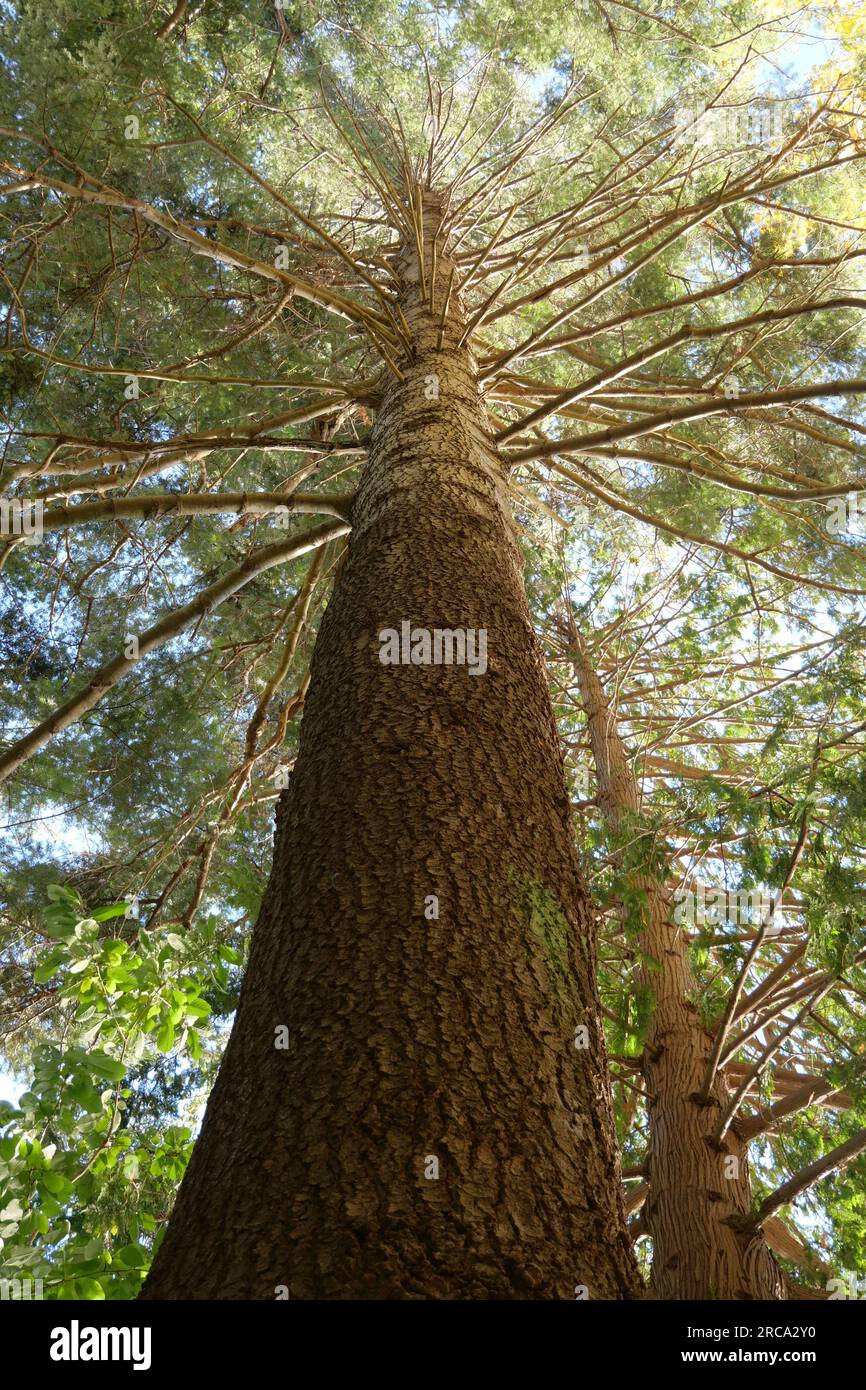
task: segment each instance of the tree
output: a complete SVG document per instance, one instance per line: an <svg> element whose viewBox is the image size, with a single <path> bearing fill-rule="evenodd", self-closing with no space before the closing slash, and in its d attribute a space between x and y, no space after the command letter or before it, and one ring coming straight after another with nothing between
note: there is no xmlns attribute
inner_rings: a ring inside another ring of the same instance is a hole
<svg viewBox="0 0 866 1390"><path fill-rule="evenodd" d="M634 610L611 627L612 641L657 649L652 686L677 689L677 728L712 727L685 762L643 754L634 773L618 728L651 747L670 706L637 716L646 694L620 692L621 711L611 709L583 638L573 628L570 635L597 773L597 802L613 830L612 849L631 909L636 981L653 1000L635 1055L646 1084L640 1107L646 1120L629 1208L640 1212L634 1233L653 1236L653 1285L663 1297L813 1297L815 1280L831 1268L775 1213L866 1149L862 1117L862 1018L858 1005L863 938L851 909L859 896L859 872L842 868L857 853L858 813L850 802L840 823L833 813L848 784L847 762L863 757L847 713L849 689L858 713L862 640L856 629L814 645L836 648L778 676L800 651L776 647L769 632L756 659L732 663L730 638L745 614L727 613L703 651L686 656L668 627L672 615L661 608L649 631L629 632ZM858 1208L857 1187L841 1182L828 1201L845 1247L846 1207ZM778 707L778 687L796 676L803 712L785 716ZM762 593L753 612L774 623L770 597ZM750 1145L763 1192L750 1193ZM727 665L730 682L719 702L715 682ZM634 670L634 662L621 654L614 671ZM843 1116L829 1126L819 1117L835 1111ZM695 686L709 675L712 694ZM793 738L792 717L803 723ZM796 875L801 892L789 893Z"/></svg>
<svg viewBox="0 0 866 1390"><path fill-rule="evenodd" d="M36 754L58 792L80 745L59 736L85 718L90 758L113 760L135 718L112 693L143 657L159 651L154 708L173 719L169 767L184 772L183 729L199 755L185 806L175 786L148 793L150 844L72 880L88 902L149 897L143 932L118 913L80 931L78 900L61 896L60 944L38 967L49 988L59 969L99 978L108 937L121 988L143 987L177 952L224 951L256 900L231 837L280 786L275 854L232 1032L198 1144L145 1291L148 1296L322 1296L635 1297L641 1289L623 1216L596 970L593 905L579 867L554 720L523 582L524 559L548 554L536 521L559 528L602 509L682 542L689 556L717 556L725 602L736 609L757 575L789 609L797 584L843 615L860 600L858 553L814 525L815 510L855 495L860 370L860 237L849 215L861 112L841 79L818 100L758 91L754 29L726 30L720 53L681 29L673 53L645 62L649 19L625 33L601 5L555 53L541 99L493 61L457 67L478 35L464 15L449 54L420 9L399 20L422 47L376 80L377 36L320 43L303 13L271 17L268 59L230 5L211 27L179 6L151 35L154 50L181 34L199 50L193 65L85 41L88 80L105 64L124 79L101 132L62 142L37 113L4 136L5 196L15 203L6 344L11 416L8 515L61 540L47 563L13 534L5 569L44 624L61 584L91 641L87 678L56 699L69 658L52 647L40 681L40 718L0 755L19 807L39 808L45 787L20 780ZM583 688L604 810L615 840L606 863L639 911L641 963L624 1012L643 999L646 1079L660 1086L672 1155L690 1126L708 1169L743 1160L718 1209L683 1198L674 1162L666 1179L654 1114L647 1226L661 1251L670 1229L698 1222L693 1261L659 1260L652 1279L661 1296L784 1292L752 1211L744 1154L719 1066L744 995L746 968L714 1035L697 1020L684 935L671 915L668 855L629 865L639 791L618 736L597 734L605 698L572 617L565 638ZM644 65L630 111L604 103L580 70L600 28L621 56L619 83ZM201 985L186 975L134 1027L170 1050L179 1024L194 1038ZM759 953L768 933L759 928L750 961L765 971L748 1004L817 1003L816 969L795 984ZM255 538L231 556L207 518L223 512ZM690 1065L655 1056L674 1011ZM782 885L789 889L810 842L804 813ZM169 663L181 633L194 634L186 686ZM89 1021L102 1040L117 992L107 989ZM152 588L184 597L142 624ZM660 97L685 54L693 89ZM301 707L305 718L290 778L284 750ZM216 79L225 34L238 62ZM126 600L122 552L139 550ZM258 542L259 517L273 517L278 538ZM284 535L293 513L327 517ZM332 487L364 457L355 489ZM536 31L516 33L524 53L544 42ZM271 131L289 119L292 155ZM544 602L546 559L529 592ZM835 1166L822 1155L807 1165L818 1178ZM231 710L231 740L216 721Z"/></svg>

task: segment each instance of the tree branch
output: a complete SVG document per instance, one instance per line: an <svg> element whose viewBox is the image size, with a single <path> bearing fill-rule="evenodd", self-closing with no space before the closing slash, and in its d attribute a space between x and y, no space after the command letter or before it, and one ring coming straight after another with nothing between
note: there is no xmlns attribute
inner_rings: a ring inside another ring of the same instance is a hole
<svg viewBox="0 0 866 1390"><path fill-rule="evenodd" d="M14 743L0 758L0 782L4 781L26 761L47 744L55 734L67 728L98 703L106 691L115 685L147 654L179 634L208 613L258 575L276 565L287 563L349 531L349 524L343 521L330 521L298 537L294 537L257 550L238 566L201 592L187 604L169 613L139 637L136 656L120 655L101 667L85 688L56 709L25 736Z"/></svg>
<svg viewBox="0 0 866 1390"><path fill-rule="evenodd" d="M132 498L121 498L75 506L50 508L43 513L42 526L43 531L55 531L108 518L114 520L139 517L218 514L228 512L253 515L267 515L279 510L305 514L329 515L348 522L354 494L265 493L227 492L212 494L197 493L179 494L168 493Z"/></svg>
<svg viewBox="0 0 866 1390"><path fill-rule="evenodd" d="M832 1172L844 1167L866 1148L866 1127L826 1155L803 1168L765 1200L759 1209L755 1223L759 1224L789 1203L815 1183Z"/></svg>

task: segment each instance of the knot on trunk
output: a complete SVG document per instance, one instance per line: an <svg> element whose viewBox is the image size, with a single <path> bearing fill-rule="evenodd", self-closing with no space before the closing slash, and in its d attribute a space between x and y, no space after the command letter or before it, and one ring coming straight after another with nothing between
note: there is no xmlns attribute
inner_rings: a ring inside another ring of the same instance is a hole
<svg viewBox="0 0 866 1390"><path fill-rule="evenodd" d="M688 1099L701 1109L705 1109L712 1108L721 1109L721 1103L713 1094L705 1095L699 1091L694 1091L689 1094Z"/></svg>

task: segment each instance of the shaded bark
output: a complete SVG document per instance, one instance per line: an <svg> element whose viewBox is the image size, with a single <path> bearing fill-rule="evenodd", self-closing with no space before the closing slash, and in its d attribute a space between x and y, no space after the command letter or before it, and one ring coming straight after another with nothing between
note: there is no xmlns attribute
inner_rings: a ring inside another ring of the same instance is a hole
<svg viewBox="0 0 866 1390"><path fill-rule="evenodd" d="M688 945L683 929L672 921L670 896L657 877L636 874L633 885L646 895L640 943L641 956L650 960L639 967L638 982L653 992L654 1004L643 1057L649 1123L648 1188L643 1209L643 1227L653 1239L652 1290L661 1299L777 1299L785 1296L783 1281L759 1228L751 1220L751 1191L747 1142L732 1125L720 1146L714 1142L714 1132L731 1094L724 1072L717 1073L706 1104L699 1097L713 1043L692 1000L697 986L688 956ZM614 831L639 812L639 793L615 719L579 633L572 632L577 651L576 667L596 770L600 809Z"/></svg>
<svg viewBox="0 0 866 1390"><path fill-rule="evenodd" d="M498 460L479 398L474 361L460 345L463 309L455 297L439 336L450 263L440 246L432 297L429 260L422 293L417 257L407 251L399 265L415 361L385 394L356 501L348 553L318 635L295 772L279 806L273 871L253 941L235 1026L169 1229L143 1297L275 1298L278 1287L297 1298L573 1298L579 1285L593 1298L636 1298L642 1290L625 1224L595 976L593 920L574 849L571 815L544 667L533 633ZM472 675L468 665L382 665L379 632L405 622L416 628L486 631L488 669ZM427 247L439 222L434 198L423 209ZM275 1028L289 1027L289 1049L274 1048ZM574 1046L578 1026L587 1028L588 1048Z"/></svg>

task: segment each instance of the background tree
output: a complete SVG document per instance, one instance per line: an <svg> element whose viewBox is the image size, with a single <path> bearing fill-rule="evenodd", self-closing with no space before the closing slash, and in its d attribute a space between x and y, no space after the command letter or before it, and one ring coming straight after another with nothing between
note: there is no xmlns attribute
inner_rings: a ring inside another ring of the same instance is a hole
<svg viewBox="0 0 866 1390"><path fill-rule="evenodd" d="M623 1051L636 1053L646 1082L638 1117L634 1105L625 1108L642 1161L631 1167L630 1209L643 1212L634 1232L653 1237L653 1286L662 1297L781 1297L803 1293L768 1256L765 1245L814 1278L823 1270L820 1259L774 1214L810 1187L856 1157L866 1145L866 1130L860 1127L861 953L852 902L860 890L858 873L841 869L852 848L850 820L843 830L812 804L815 793L836 800L841 759L858 758L858 724L843 728L810 758L801 753L812 723L786 744L800 754L792 766L769 780L752 746L770 750L785 724L756 739L765 686L753 661L737 661L731 673L732 636L753 613L728 620L715 681L726 666L729 683L720 707L706 693L690 719L683 709L696 692L679 655L665 686L676 688L679 724L713 729L690 746L686 764L648 754L643 778L633 775L613 712L580 635L572 631L578 651L576 665L598 777L597 801L613 834L615 924L629 945L625 979L613 977L635 1027L623 1030ZM768 653L764 641L759 663L773 693L792 651ZM834 669L833 710L862 683L851 679L851 652L846 650L843 669ZM789 1179L795 1123L805 1139L809 1160ZM653 747L658 727L639 716L629 730L644 747ZM753 1200L747 1154L750 1141L758 1168L763 1201ZM663 635L655 630L648 639L659 655L649 668L657 677L665 667ZM809 907L789 891L794 878L814 884ZM839 1128L820 1119L822 1109L847 1112ZM837 1195L859 1204L857 1182L844 1185ZM621 707L626 720L633 710L627 696ZM822 653L814 664L837 664ZM806 691L809 677L794 667ZM637 640L646 652L646 631Z"/></svg>

